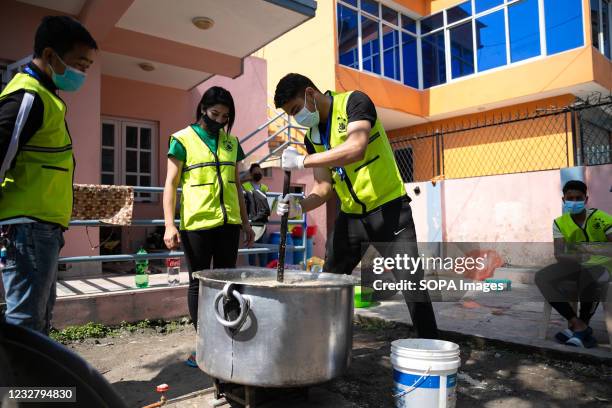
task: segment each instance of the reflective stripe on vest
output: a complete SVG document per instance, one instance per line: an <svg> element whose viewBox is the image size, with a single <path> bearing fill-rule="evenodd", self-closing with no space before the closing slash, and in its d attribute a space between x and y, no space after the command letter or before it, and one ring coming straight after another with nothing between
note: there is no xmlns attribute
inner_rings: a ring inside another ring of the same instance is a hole
<svg viewBox="0 0 612 408"><path fill-rule="evenodd" d="M238 150L238 141L236 137L220 132L217 153L213 152L190 126L170 136L181 143L187 153L181 177L182 186L180 228L186 230L208 229L227 224L241 224L241 218L235 176L236 163Z"/></svg>
<svg viewBox="0 0 612 408"><path fill-rule="evenodd" d="M242 184L244 191L251 191L256 190L251 182L246 182ZM268 186L264 184L260 184L259 186L261 191L266 194L269 190Z"/></svg>
<svg viewBox="0 0 612 408"><path fill-rule="evenodd" d="M336 171L332 171L333 186L341 202L341 210L345 213L362 215L370 212L390 201L406 195L406 191L390 145L385 131L379 119L371 130L368 144L363 160L344 166L346 175L343 179ZM331 116L329 142L331 149L347 140L348 115L346 108L351 91L344 93L330 93L333 98L333 104ZM307 137L318 153L326 150L325 145L314 143L309 130Z"/></svg>
<svg viewBox="0 0 612 408"><path fill-rule="evenodd" d="M9 83L0 95L0 100L13 93L22 90L38 95L42 101L44 109L42 125L26 144L19 151L15 157L15 166L7 171L0 189L0 220L24 217L57 224L67 228L72 214L74 162L72 147L72 142L65 123L66 106L62 100L47 89L36 79L28 75L19 73Z"/></svg>
<svg viewBox="0 0 612 408"><path fill-rule="evenodd" d="M595 209L588 217L583 228L577 225L569 213L564 213L562 216L555 219L555 223L564 237L565 243L594 242L607 242L606 232L612 225L612 216L603 211ZM596 255L591 257L582 265L589 266L601 265L606 267L612 273L612 260L608 257Z"/></svg>

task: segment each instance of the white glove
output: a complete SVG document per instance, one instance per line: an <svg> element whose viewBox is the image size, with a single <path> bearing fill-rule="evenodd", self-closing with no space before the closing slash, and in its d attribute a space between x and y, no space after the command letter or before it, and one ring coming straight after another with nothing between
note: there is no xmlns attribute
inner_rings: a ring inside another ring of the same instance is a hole
<svg viewBox="0 0 612 408"><path fill-rule="evenodd" d="M300 155L298 151L293 147L287 147L283 152L281 159L281 167L285 170L289 171L295 169L304 169L304 161L305 157L304 155Z"/></svg>
<svg viewBox="0 0 612 408"><path fill-rule="evenodd" d="M289 213L289 218L301 218L302 214L302 207L300 203L296 197L295 197L288 194L283 197L279 197L276 211L278 216L282 216Z"/></svg>

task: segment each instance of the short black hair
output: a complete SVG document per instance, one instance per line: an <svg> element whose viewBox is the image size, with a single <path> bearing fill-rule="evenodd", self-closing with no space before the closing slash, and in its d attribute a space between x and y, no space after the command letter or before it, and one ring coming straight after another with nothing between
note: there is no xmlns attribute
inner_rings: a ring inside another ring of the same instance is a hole
<svg viewBox="0 0 612 408"><path fill-rule="evenodd" d="M563 189L563 193L564 195L570 190L574 190L579 191L585 194L586 196L587 192L587 185L583 182L579 180L570 180L564 185Z"/></svg>
<svg viewBox="0 0 612 408"><path fill-rule="evenodd" d="M202 117L202 112L215 105L219 104L227 107L229 111L228 115L227 134L230 134L235 121L236 114L234 101L232 95L227 89L217 86L213 86L204 93L197 107L196 114L196 120L200 120Z"/></svg>
<svg viewBox="0 0 612 408"><path fill-rule="evenodd" d="M257 168L261 169L261 167L259 163L255 162L251 164L249 169L249 173L253 171L256 167Z"/></svg>
<svg viewBox="0 0 612 408"><path fill-rule="evenodd" d="M82 24L73 18L66 16L45 16L42 20L35 34L34 51L34 58L41 58L44 49L48 47L52 48L61 58L68 52L78 45L84 45L97 51L98 47L96 41Z"/></svg>
<svg viewBox="0 0 612 408"><path fill-rule="evenodd" d="M280 108L295 97L303 95L307 87L311 87L320 92L311 80L307 77L303 75L295 73L290 73L283 77L278 83L275 92L274 99L275 107Z"/></svg>

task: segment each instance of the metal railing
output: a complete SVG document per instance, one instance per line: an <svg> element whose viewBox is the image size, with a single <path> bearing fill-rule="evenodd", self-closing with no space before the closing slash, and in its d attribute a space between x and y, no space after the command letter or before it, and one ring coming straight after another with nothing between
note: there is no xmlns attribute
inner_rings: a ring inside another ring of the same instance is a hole
<svg viewBox="0 0 612 408"><path fill-rule="evenodd" d="M127 254L105 255L80 256L64 257L59 258L58 264L66 264L90 262L125 262L145 260L153 260L184 257L184 251L168 251L166 252L161 252L142 254ZM296 252L303 252L304 267L306 264L307 250L307 238L306 234L307 226L307 218L305 212L300 220L289 220L288 224L299 224L303 226L302 237L302 244L298 246L294 245L288 245L287 249ZM278 245L264 244L254 244L253 248L241 248L237 251L239 256L258 254L273 253L278 250ZM97 227L112 227L116 225L105 223L99 220L72 220L69 225L74 226ZM138 226L162 226L166 224L163 219L141 219L135 220L127 227ZM152 187L134 186L134 193L163 193L163 187ZM282 193L270 192L266 196L276 198ZM280 224L280 220L269 220L268 224ZM5 271L14 270L16 266L7 266ZM302 197L302 194L290 194L294 196ZM175 222L177 224L181 221L177 219Z"/></svg>

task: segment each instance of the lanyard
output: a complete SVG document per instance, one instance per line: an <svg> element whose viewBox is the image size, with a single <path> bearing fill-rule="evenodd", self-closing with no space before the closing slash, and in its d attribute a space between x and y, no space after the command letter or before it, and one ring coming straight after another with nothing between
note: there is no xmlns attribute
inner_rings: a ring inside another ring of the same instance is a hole
<svg viewBox="0 0 612 408"><path fill-rule="evenodd" d="M326 150L330 150L331 148L330 144L331 126L333 110L333 96L330 95L331 99L330 109L328 115L325 133L321 134L321 140ZM333 167L334 171L340 176L341 180L344 180L346 176L346 170L342 167Z"/></svg>

